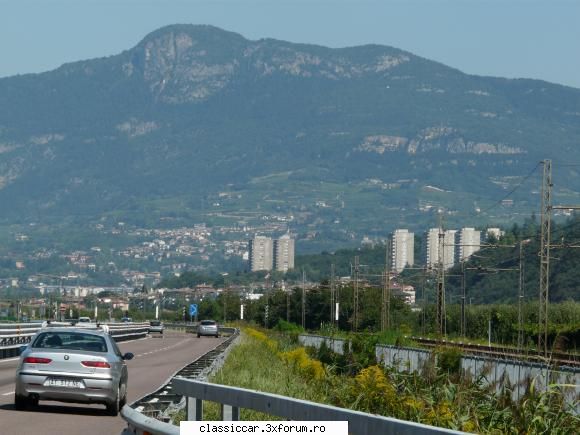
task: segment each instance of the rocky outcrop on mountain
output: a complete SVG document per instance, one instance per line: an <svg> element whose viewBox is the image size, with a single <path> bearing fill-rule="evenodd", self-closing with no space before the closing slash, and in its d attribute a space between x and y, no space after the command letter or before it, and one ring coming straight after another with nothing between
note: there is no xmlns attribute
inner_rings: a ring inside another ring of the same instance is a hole
<svg viewBox="0 0 580 435"><path fill-rule="evenodd" d="M409 154L417 154L437 150L443 150L450 154L456 154L460 153L467 154L525 154L525 150L518 147L513 147L500 143L495 144L483 142L467 141L461 136L457 130L449 127L432 127L419 132L416 136L411 139L405 137L384 135L377 135L365 137L363 142L354 149L356 151L383 154L387 152L403 151Z"/></svg>

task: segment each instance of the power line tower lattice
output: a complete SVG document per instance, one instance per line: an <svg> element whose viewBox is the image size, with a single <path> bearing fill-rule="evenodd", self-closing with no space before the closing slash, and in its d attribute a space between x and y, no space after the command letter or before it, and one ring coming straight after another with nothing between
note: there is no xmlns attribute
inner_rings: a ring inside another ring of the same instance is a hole
<svg viewBox="0 0 580 435"><path fill-rule="evenodd" d="M552 171L551 160L543 160L543 167L542 199L541 222L540 268L539 308L538 349L546 358L548 354L547 339L548 333L549 277L549 265L551 222L551 215L552 177Z"/></svg>

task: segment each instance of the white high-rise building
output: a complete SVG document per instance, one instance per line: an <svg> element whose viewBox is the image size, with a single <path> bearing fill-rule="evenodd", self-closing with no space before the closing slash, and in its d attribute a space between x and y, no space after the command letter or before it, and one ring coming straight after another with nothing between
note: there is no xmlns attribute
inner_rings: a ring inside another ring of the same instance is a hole
<svg viewBox="0 0 580 435"><path fill-rule="evenodd" d="M457 230L446 230L445 233L443 251L443 257L442 261L445 269L448 269L454 266L455 262L455 251L456 253L455 244Z"/></svg>
<svg viewBox="0 0 580 435"><path fill-rule="evenodd" d="M274 241L271 237L261 236L255 236L249 243L249 249L248 258L251 271L260 271L264 270L269 271L274 269L278 271L286 272L290 269L294 269L295 241L287 234Z"/></svg>
<svg viewBox="0 0 580 435"><path fill-rule="evenodd" d="M477 231L473 228L462 228L459 235L458 257L459 261L467 260L471 255L480 250L481 238L481 232Z"/></svg>
<svg viewBox="0 0 580 435"><path fill-rule="evenodd" d="M274 241L274 266L275 270L285 272L289 270L294 268L294 259L295 243L294 239L290 237L290 235L286 234Z"/></svg>
<svg viewBox="0 0 580 435"><path fill-rule="evenodd" d="M427 249L426 256L426 263L427 267L436 268L442 260L444 268L447 269L451 268L455 263L455 238L457 231L455 230L445 230L441 242L440 241L440 228L430 228L426 235L426 245ZM443 258L440 260L440 252L442 252ZM442 243L441 250L440 249L440 243Z"/></svg>
<svg viewBox="0 0 580 435"><path fill-rule="evenodd" d="M426 266L429 268L436 268L439 260L438 244L439 242L439 228L432 228L427 231L425 236L426 256Z"/></svg>
<svg viewBox="0 0 580 435"><path fill-rule="evenodd" d="M273 242L272 238L264 236L255 236L249 243L249 262L251 271L272 270L273 266Z"/></svg>
<svg viewBox="0 0 580 435"><path fill-rule="evenodd" d="M402 272L406 266L414 266L414 233L409 232L407 229L396 229L392 236L392 268L397 272Z"/></svg>

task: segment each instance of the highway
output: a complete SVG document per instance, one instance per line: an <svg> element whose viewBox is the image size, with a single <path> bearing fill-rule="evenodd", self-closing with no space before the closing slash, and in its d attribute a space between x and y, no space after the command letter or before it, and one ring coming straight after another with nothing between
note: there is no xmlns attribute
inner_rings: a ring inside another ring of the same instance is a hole
<svg viewBox="0 0 580 435"><path fill-rule="evenodd" d="M8 360L0 360L0 434L27 434L57 435L96 434L103 435L112 434L119 435L126 425L121 416L113 417L106 415L105 407L101 405L84 405L42 401L36 409L24 411L16 411L13 406L15 369L18 361L13 358ZM129 372L128 395L128 404L155 390L169 379L173 373L221 343L225 338L202 337L198 339L195 335L166 330L163 337L156 335L140 340L118 343L122 352L134 352L135 358L127 363Z"/></svg>

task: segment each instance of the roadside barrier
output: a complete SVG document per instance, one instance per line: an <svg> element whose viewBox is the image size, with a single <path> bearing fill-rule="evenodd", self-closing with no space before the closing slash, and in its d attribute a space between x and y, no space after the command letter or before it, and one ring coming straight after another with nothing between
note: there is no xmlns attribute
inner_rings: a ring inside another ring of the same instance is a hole
<svg viewBox="0 0 580 435"><path fill-rule="evenodd" d="M20 324L0 324L0 359L13 357L19 355L19 348L29 342L31 338L40 328L42 324L36 323L22 323Z"/></svg>
<svg viewBox="0 0 580 435"><path fill-rule="evenodd" d="M230 347L239 336L239 330L235 328L220 327L220 333L224 336L228 336L225 341L221 342L208 352L182 368L172 375L165 384L153 392L146 395L129 405L125 405L121 411L121 415L127 422L127 427L123 433L127 435L160 434L179 434L179 427L171 424L171 415L186 406L185 398L175 393L173 383L178 377L187 379L206 380L223 362ZM165 324L166 328L172 326Z"/></svg>
<svg viewBox="0 0 580 435"><path fill-rule="evenodd" d="M219 346L178 372L163 386L155 392L142 398L130 405L125 405L120 413L127 422L127 427L121 435L177 435L181 432L179 426L172 424L166 413L161 409L186 409L186 421L203 421L203 401L210 401L220 404L222 421L239 421L240 409L252 409L269 415L287 420L310 421L349 421L349 434L367 435L382 434L423 435L446 434L463 434L461 432L375 415L267 393L205 382L203 378L217 356L216 352L226 352L228 344L224 347ZM226 332L226 328L219 330Z"/></svg>
<svg viewBox="0 0 580 435"><path fill-rule="evenodd" d="M32 323L24 323L0 324L0 359L8 358L18 356L20 347L28 344L32 338L43 326L47 326L46 322L36 322ZM108 329L110 335L118 342L137 339L145 337L149 331L149 321L142 323L99 323L99 325L104 326ZM50 326L72 327L71 323L67 322L50 322ZM83 324L82 327L91 328L96 328L98 324Z"/></svg>

